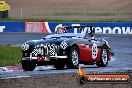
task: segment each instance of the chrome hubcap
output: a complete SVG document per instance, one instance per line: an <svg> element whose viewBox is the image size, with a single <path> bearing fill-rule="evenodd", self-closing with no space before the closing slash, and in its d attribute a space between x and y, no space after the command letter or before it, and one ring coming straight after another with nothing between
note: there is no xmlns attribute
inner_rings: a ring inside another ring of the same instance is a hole
<svg viewBox="0 0 132 88"><path fill-rule="evenodd" d="M79 59L77 51L75 49L72 53L72 61L74 65L78 65L78 57Z"/></svg>
<svg viewBox="0 0 132 88"><path fill-rule="evenodd" d="M107 53L106 49L103 49L102 56L103 63L106 64L108 59L107 56L108 58Z"/></svg>

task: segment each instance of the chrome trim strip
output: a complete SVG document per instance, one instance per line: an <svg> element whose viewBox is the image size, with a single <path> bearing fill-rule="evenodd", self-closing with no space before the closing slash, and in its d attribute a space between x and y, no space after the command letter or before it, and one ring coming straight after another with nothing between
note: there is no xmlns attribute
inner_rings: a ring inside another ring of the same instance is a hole
<svg viewBox="0 0 132 88"><path fill-rule="evenodd" d="M23 57L22 60L37 60L37 57L31 57L33 58L27 57ZM49 56L52 58L62 58L63 59L64 58L68 58L68 56Z"/></svg>
<svg viewBox="0 0 132 88"><path fill-rule="evenodd" d="M68 56L51 56L49 57L60 58L68 58Z"/></svg>
<svg viewBox="0 0 132 88"><path fill-rule="evenodd" d="M37 57L31 57L33 58L27 57L23 57L22 60L32 60L30 59L35 60L37 60Z"/></svg>

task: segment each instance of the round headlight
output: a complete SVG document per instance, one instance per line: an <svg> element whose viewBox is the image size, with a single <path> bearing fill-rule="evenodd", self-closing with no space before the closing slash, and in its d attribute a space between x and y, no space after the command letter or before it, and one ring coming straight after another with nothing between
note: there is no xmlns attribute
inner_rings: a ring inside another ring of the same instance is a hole
<svg viewBox="0 0 132 88"><path fill-rule="evenodd" d="M65 49L69 46L68 45L64 40L60 45L61 49Z"/></svg>
<svg viewBox="0 0 132 88"><path fill-rule="evenodd" d="M29 49L29 45L25 43L22 45L22 48L24 51Z"/></svg>

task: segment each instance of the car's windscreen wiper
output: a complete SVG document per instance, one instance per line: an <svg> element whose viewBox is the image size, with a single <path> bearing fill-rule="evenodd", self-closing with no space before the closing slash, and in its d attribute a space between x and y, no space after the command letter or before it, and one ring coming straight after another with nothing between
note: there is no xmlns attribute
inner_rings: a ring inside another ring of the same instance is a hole
<svg viewBox="0 0 132 88"><path fill-rule="evenodd" d="M50 37L53 38L61 38L59 37Z"/></svg>
<svg viewBox="0 0 132 88"><path fill-rule="evenodd" d="M60 36L64 38L70 38L75 37L77 36Z"/></svg>

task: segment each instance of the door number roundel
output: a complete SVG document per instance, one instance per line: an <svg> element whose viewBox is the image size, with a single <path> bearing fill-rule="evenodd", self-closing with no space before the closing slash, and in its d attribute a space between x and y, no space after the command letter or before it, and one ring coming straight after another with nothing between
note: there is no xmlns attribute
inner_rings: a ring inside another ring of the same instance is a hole
<svg viewBox="0 0 132 88"><path fill-rule="evenodd" d="M97 45L94 43L92 47L92 58L95 59L96 59L98 52Z"/></svg>

